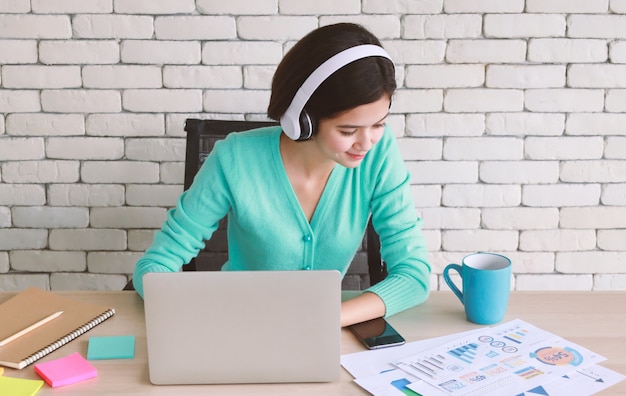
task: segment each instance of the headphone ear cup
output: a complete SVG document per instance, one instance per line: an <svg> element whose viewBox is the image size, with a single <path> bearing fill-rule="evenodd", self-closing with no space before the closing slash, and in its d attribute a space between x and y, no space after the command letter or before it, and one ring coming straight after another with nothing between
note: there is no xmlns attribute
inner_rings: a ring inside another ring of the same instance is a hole
<svg viewBox="0 0 626 396"><path fill-rule="evenodd" d="M310 138L316 130L317 124L315 118L310 116L307 112L303 110L300 115L299 121L300 127L300 136L298 136L296 140L306 140Z"/></svg>

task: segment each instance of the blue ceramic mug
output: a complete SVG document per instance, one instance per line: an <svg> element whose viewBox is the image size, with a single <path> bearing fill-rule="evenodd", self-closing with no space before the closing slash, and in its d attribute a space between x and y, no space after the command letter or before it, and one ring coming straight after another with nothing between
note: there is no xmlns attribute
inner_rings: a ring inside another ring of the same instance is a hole
<svg viewBox="0 0 626 396"><path fill-rule="evenodd" d="M498 254L485 252L477 252L463 258L462 265L450 264L445 267L443 274L445 282L456 295L464 306L465 312L468 320L474 323L484 325L494 324L503 320L508 304L510 290L511 270L511 262L509 258ZM459 290L448 274L452 270L457 271L462 280L462 291Z"/></svg>

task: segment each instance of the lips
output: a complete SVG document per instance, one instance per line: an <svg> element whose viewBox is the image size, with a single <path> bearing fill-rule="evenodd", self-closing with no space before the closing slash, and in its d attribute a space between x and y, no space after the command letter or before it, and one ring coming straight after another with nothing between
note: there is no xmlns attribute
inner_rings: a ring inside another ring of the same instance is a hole
<svg viewBox="0 0 626 396"><path fill-rule="evenodd" d="M352 159L356 161L361 160L365 157L365 154L357 154L347 153L348 156Z"/></svg>

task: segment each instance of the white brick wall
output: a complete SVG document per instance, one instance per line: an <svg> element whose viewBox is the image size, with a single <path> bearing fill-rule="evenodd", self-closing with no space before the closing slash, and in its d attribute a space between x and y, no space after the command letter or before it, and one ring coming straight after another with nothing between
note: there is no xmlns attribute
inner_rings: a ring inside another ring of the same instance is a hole
<svg viewBox="0 0 626 396"><path fill-rule="evenodd" d="M298 39L317 26L343 21L362 23L379 37L396 62L398 86L389 120L401 142L401 150L412 177L412 192L422 217L433 267L432 287L446 289L440 278L444 265L476 250L491 250L508 255L514 262L514 288L522 290L552 289L597 290L626 289L626 52L626 0L422 0L360 0L303 2L299 0L62 0L0 1L0 290L20 289L30 285L54 289L122 289L134 264L182 190L186 118L264 119L272 73L286 50Z"/></svg>

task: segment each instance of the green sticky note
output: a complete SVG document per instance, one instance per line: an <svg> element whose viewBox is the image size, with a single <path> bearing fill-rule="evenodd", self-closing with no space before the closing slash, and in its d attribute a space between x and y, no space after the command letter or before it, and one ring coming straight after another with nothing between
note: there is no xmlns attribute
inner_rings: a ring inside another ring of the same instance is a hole
<svg viewBox="0 0 626 396"><path fill-rule="evenodd" d="M135 336L99 336L97 337L90 337L88 346L87 357L88 360L121 359L129 359L134 357Z"/></svg>
<svg viewBox="0 0 626 396"><path fill-rule="evenodd" d="M34 395L39 391L42 386L44 382L41 380L33 380L27 379L15 378L4 376L0 376L0 394L4 395L25 396L30 396Z"/></svg>

